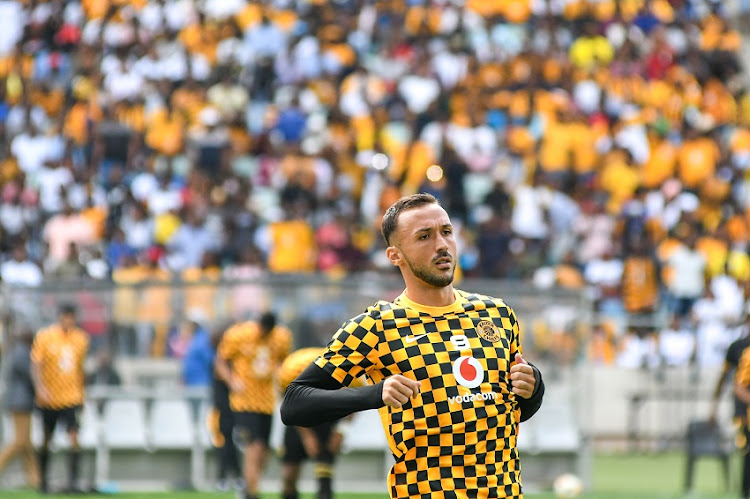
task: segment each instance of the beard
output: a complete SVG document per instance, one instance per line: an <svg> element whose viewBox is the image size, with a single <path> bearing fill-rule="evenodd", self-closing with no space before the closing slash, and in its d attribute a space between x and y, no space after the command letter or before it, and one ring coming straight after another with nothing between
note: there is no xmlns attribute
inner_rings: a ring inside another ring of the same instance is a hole
<svg viewBox="0 0 750 499"><path fill-rule="evenodd" d="M436 288L442 288L451 284L454 278L455 266L452 267L449 275L440 274L435 272L427 265L418 265L413 263L409 258L405 258L406 261L413 275L415 276L427 284ZM451 254L445 253L437 256L436 258L442 258Z"/></svg>

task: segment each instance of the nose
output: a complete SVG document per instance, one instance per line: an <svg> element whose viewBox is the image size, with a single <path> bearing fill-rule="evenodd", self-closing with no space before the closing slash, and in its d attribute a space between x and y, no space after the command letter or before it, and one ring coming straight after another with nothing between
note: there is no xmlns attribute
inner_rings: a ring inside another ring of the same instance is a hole
<svg viewBox="0 0 750 499"><path fill-rule="evenodd" d="M444 234L440 233L439 233L436 239L436 251L439 252L446 250L449 248L448 239Z"/></svg>

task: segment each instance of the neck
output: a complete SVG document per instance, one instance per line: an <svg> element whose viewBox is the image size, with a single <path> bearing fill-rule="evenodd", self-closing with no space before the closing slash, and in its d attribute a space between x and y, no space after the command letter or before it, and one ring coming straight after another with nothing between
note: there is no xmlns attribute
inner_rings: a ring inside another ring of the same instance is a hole
<svg viewBox="0 0 750 499"><path fill-rule="evenodd" d="M422 286L408 285L403 293L412 301L418 304L433 307L443 307L452 305L456 299L453 286L452 284L441 288L432 287L425 285Z"/></svg>

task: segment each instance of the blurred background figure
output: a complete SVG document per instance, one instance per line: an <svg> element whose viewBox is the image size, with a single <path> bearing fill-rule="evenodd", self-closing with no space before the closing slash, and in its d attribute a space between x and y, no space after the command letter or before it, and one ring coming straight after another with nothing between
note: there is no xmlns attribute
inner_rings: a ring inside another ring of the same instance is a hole
<svg viewBox="0 0 750 499"><path fill-rule="evenodd" d="M70 449L68 455L68 481L66 490L73 492L81 491L79 481L80 447L78 438L80 415L84 401L84 362L88 353L89 341L87 333L76 325L76 308L69 304L60 306L58 322L38 331L35 336L31 351L32 369L32 377L35 388L36 406L40 409L43 426L43 442L39 452L39 463L40 473L39 490L43 493L49 492L48 473L49 469L50 445L58 422L64 425L70 441Z"/></svg>
<svg viewBox="0 0 750 499"><path fill-rule="evenodd" d="M211 395L211 408L208 414L206 423L211 436L211 442L216 452L217 458L217 488L221 491L226 491L233 487L239 490L244 490L244 485L239 458L239 450L235 442L233 433L234 427L234 416L230 406L230 393L229 386L219 375L215 366L215 358L212 372ZM232 325L227 323L216 328L211 336L211 345L214 351L218 349L225 332Z"/></svg>
<svg viewBox="0 0 750 499"><path fill-rule="evenodd" d="M331 499L334 495L332 486L335 460L339 453L351 416L341 420L309 428L289 426L285 427L283 440L282 463L282 491L283 499L299 499L297 485L302 464L307 460L314 462L314 474L317 481L316 499ZM278 386L283 393L291 382L323 352L323 348L311 347L297 350L289 355L284 361L278 371ZM362 386L362 381L358 379L350 386Z"/></svg>
<svg viewBox="0 0 750 499"><path fill-rule="evenodd" d="M276 399L274 382L275 374L292 347L292 334L286 327L278 324L275 313L268 311L262 314L258 320L239 323L228 328L218 346L215 368L219 376L230 387L230 406L234 414L235 432L244 448L243 474L246 484L242 499L258 499L260 481L267 459L274 411L276 406Z"/></svg>
<svg viewBox="0 0 750 499"><path fill-rule="evenodd" d="M5 469L10 461L15 457L22 458L28 486L35 488L39 486L40 476L37 460L31 440L31 420L34 403L34 388L31 375L31 361L30 354L33 337L33 331L28 328L21 328L13 336L11 348L3 360L9 364L9 376L7 380L3 403L4 410L8 412L12 418L13 428L12 440L5 439L5 445L0 451L0 474Z"/></svg>

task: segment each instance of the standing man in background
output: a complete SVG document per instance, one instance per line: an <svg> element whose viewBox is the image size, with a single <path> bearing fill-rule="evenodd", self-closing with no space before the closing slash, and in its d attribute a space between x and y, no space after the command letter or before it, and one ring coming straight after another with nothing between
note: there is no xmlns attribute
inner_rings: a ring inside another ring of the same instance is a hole
<svg viewBox="0 0 750 499"><path fill-rule="evenodd" d="M272 417L276 402L274 380L274 374L291 350L292 334L287 328L276 324L276 316L270 312L265 312L256 323L252 321L240 323L227 330L218 347L215 369L219 377L225 381L230 389L230 406L234 414L235 431L244 445L244 459L243 468L246 484L245 499L257 499L259 492L259 481L267 458L271 429Z"/></svg>
<svg viewBox="0 0 750 499"><path fill-rule="evenodd" d="M207 418L207 424L211 437L211 441L216 451L218 464L217 469L217 488L221 491L228 491L230 487L230 477L235 481L234 486L237 490L244 490L245 486L239 464L239 453L233 437L234 423L234 415L230 407L230 389L226 382L219 376L215 367L216 363L216 356L214 356L211 388L212 406ZM229 324L223 324L217 328L211 336L211 348L216 351Z"/></svg>
<svg viewBox="0 0 750 499"><path fill-rule="evenodd" d="M733 421L736 429L735 442L737 448L743 457L743 464L741 486L742 497L747 498L750 493L750 431L748 421L748 411L750 400L750 356L748 356L750 343L750 333L748 329L748 316L745 316L745 323L741 326L743 330L740 337L729 345L727 350L724 365L713 394L711 410L708 421L715 425L717 421L718 405L723 387L730 377L734 376L733 405Z"/></svg>
<svg viewBox="0 0 750 499"><path fill-rule="evenodd" d="M64 305L59 309L59 322L42 329L37 333L31 349L32 375L36 393L36 404L41 412L43 424L43 442L39 452L40 482L39 488L42 493L48 493L48 479L49 447L58 421L65 425L71 444L69 458L69 475L68 490L72 492L78 491L80 449L78 440L79 416L84 400L84 362L89 349L89 339L87 333L76 326L76 311L73 305Z"/></svg>
<svg viewBox="0 0 750 499"><path fill-rule="evenodd" d="M315 463L314 473L318 484L316 499L331 499L333 495L332 485L334 461L339 452L344 435L344 429L348 423L345 419L325 423L311 428L292 426L286 426L282 456L282 491L283 499L298 499L297 483L302 462L307 459L312 459ZM279 387L282 393L299 374L324 352L324 348L311 347L298 350L289 355L283 363L278 374Z"/></svg>

